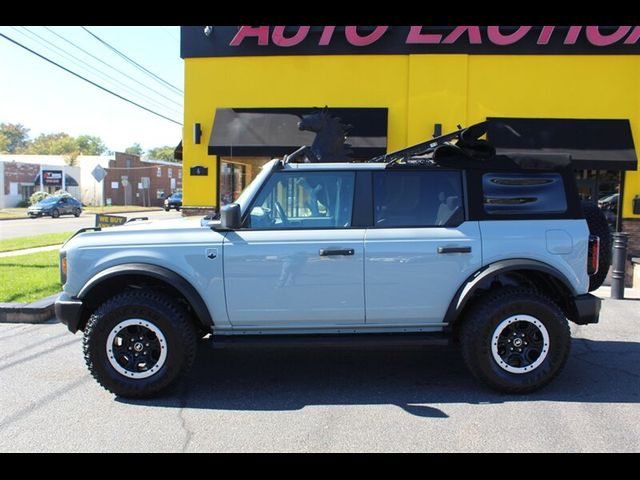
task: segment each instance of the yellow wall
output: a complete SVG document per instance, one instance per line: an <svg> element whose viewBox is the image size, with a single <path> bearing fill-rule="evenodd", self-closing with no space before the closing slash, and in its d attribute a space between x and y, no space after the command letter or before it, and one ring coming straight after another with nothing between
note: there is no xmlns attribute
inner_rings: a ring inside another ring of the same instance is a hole
<svg viewBox="0 0 640 480"><path fill-rule="evenodd" d="M630 118L636 145L640 140L640 57L636 56L476 55L375 55L341 56L282 56L214 58L185 58L185 126L183 138L184 186L184 204L188 206L209 206L217 203L215 157L207 155L207 145L216 108L243 107L292 107L307 106L352 107L385 107L389 108L388 149L394 150L430 137L435 123L443 123L443 131L453 130L457 124L467 125L484 120L488 116L558 118ZM640 192L640 172L627 172L623 216L632 217L631 199ZM189 167L198 164L209 166L209 177L189 177ZM193 145L192 129L195 122L201 123L203 132L201 145Z"/></svg>

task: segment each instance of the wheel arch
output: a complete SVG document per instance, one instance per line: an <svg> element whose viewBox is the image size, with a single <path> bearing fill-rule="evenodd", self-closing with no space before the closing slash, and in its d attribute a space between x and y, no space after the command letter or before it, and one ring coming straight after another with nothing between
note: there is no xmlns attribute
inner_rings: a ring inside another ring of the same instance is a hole
<svg viewBox="0 0 640 480"><path fill-rule="evenodd" d="M444 322L448 323L448 329L454 329L461 319L465 311L475 300L495 286L496 282L499 286L515 285L532 286L556 302L570 320L577 318L577 312L574 299L578 294L569 279L557 269L545 263L529 259L509 259L495 262L484 267L468 277L455 294L446 312Z"/></svg>
<svg viewBox="0 0 640 480"><path fill-rule="evenodd" d="M195 288L185 278L173 271L157 265L141 263L129 263L108 268L93 276L83 287L76 297L84 302L78 329L83 330L92 311L106 299L128 288L143 288L147 287L160 288L168 292L179 301L182 301L193 318L197 326L209 333L213 325L213 320L204 300Z"/></svg>

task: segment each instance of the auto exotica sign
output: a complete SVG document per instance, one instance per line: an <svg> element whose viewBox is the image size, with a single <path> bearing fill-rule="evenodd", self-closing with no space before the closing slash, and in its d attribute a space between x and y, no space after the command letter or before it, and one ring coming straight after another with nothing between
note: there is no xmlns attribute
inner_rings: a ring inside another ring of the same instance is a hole
<svg viewBox="0 0 640 480"><path fill-rule="evenodd" d="M269 55L362 54L470 53L489 54L640 54L640 26L367 26L210 26L206 27L182 27L181 57Z"/></svg>

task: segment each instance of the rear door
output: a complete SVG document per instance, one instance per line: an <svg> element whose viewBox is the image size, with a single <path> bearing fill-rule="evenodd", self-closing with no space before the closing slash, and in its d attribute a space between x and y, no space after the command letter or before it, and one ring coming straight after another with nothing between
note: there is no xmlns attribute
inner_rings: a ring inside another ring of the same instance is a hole
<svg viewBox="0 0 640 480"><path fill-rule="evenodd" d="M374 226L365 233L365 288L367 324L411 325L428 323L433 324L441 323L451 300L462 283L481 266L482 253L478 221L466 221L465 205L461 172L436 169L428 170L398 170L373 171Z"/></svg>

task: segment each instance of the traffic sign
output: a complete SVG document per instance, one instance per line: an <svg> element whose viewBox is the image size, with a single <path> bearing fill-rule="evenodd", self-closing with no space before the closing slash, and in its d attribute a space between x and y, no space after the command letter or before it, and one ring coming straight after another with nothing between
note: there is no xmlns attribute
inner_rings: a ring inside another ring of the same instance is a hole
<svg viewBox="0 0 640 480"><path fill-rule="evenodd" d="M107 173L105 169L102 166L98 165L93 169L91 173L94 178L95 178L97 182L100 182L106 177Z"/></svg>

